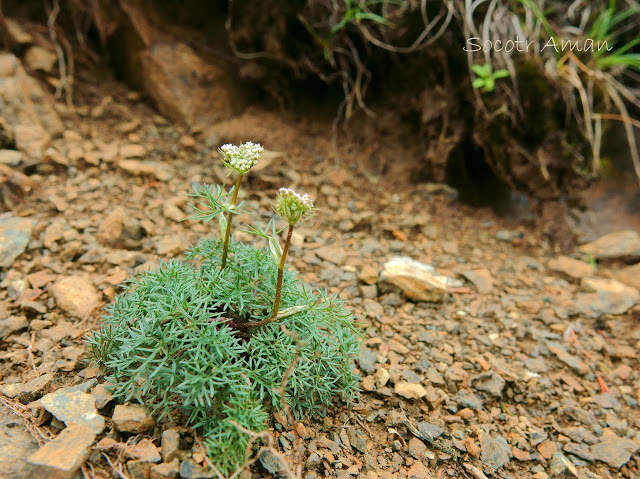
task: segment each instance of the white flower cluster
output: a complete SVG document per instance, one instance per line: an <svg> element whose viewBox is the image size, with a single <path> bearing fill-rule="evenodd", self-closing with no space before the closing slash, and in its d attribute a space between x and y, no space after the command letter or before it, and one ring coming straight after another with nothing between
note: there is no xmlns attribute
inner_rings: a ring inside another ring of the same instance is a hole
<svg viewBox="0 0 640 479"><path fill-rule="evenodd" d="M289 188L282 187L278 191L274 205L274 209L281 217L289 222L289 224L294 225L304 217L314 212L314 204L312 199L306 194L300 194Z"/></svg>
<svg viewBox="0 0 640 479"><path fill-rule="evenodd" d="M238 146L230 144L226 144L220 147L219 151L222 156L222 161L227 167L240 173L245 173L255 166L264 152L264 148L259 144L247 142Z"/></svg>

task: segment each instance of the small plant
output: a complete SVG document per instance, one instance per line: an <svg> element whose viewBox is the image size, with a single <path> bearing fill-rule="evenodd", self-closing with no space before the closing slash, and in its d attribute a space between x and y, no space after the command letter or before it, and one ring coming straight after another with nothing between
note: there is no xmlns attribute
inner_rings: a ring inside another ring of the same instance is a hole
<svg viewBox="0 0 640 479"><path fill-rule="evenodd" d="M242 203L237 203L241 179L259 159L263 147L249 143L240 146L226 145L220 149L224 164L238 174L235 187L229 192L219 186L195 185L191 196L199 200L192 218L208 221L217 217L220 221L220 237L206 238L186 252L186 261L172 260L153 271L140 274L129 280L125 291L108 308L100 329L89 338L90 353L106 371L113 393L120 401L136 401L149 406L154 413L197 428L204 438L212 463L224 474L229 475L245 461L250 438L241 428L258 433L266 428L270 411L281 408L290 409L295 416L323 414L335 396L339 396L348 403L357 392L358 378L354 373L354 360L360 349L360 336L354 326L353 317L336 296L305 284L285 265L293 228L315 211L312 200L285 187L279 191L272 207L286 221L288 230L283 249L280 245L275 219L265 228L250 225L247 231L268 240L268 249L233 241L231 230L233 216L242 210Z"/></svg>
<svg viewBox="0 0 640 479"><path fill-rule="evenodd" d="M494 72L492 68L491 64L487 63L483 65L476 64L472 65L472 71L478 76L474 79L472 84L474 88L479 89L481 88L483 92L493 92L495 88L495 82L497 79L504 78L509 76L509 72L504 69L499 69Z"/></svg>

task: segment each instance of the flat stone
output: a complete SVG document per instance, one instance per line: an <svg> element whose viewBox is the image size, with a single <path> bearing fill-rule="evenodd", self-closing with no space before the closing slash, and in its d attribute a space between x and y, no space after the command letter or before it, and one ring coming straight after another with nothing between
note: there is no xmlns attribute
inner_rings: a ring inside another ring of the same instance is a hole
<svg viewBox="0 0 640 479"><path fill-rule="evenodd" d="M465 271L461 274L474 285L479 294L489 294L493 289L494 281L492 276L490 272L486 269L481 269L479 270Z"/></svg>
<svg viewBox="0 0 640 479"><path fill-rule="evenodd" d="M626 464L634 453L640 448L640 442L633 440L619 437L610 430L605 430L602 436L601 441L591 447L591 451L595 459L606 463L610 466L617 469Z"/></svg>
<svg viewBox="0 0 640 479"><path fill-rule="evenodd" d="M580 477L577 469L573 463L565 456L560 452L556 452L551 459L550 468L550 477L556 477L562 475L566 478L567 473L576 478Z"/></svg>
<svg viewBox="0 0 640 479"><path fill-rule="evenodd" d="M511 457L511 448L504 437L498 436L493 437L485 432L480 433L481 451L481 458L484 462L497 469L503 466L509 462Z"/></svg>
<svg viewBox="0 0 640 479"><path fill-rule="evenodd" d="M121 432L132 433L138 434L147 431L155 426L155 420L149 416L146 410L143 406L133 405L116 405L113 414L112 419L115 429Z"/></svg>
<svg viewBox="0 0 640 479"><path fill-rule="evenodd" d="M610 274L613 278L637 290L640 290L640 263L623 268L619 270L611 271Z"/></svg>
<svg viewBox="0 0 640 479"><path fill-rule="evenodd" d="M432 479L433 477L422 461L416 461L410 468L407 474L407 479Z"/></svg>
<svg viewBox="0 0 640 479"><path fill-rule="evenodd" d="M179 474L182 479L210 479L216 476L213 471L206 471L194 461L190 459L187 459L180 464Z"/></svg>
<svg viewBox="0 0 640 479"><path fill-rule="evenodd" d="M68 427L72 425L78 425L87 427L93 431L96 435L102 432L105 422L103 417L98 414L95 405L95 399L89 394L77 391L75 392L56 391L42 397L40 401L44 408L59 420L65 423Z"/></svg>
<svg viewBox="0 0 640 479"><path fill-rule="evenodd" d="M29 457L28 462L33 468L33 477L40 477L50 479L71 479L84 463L90 454L90 450L96 436L91 428L78 425L73 425L66 428L56 437L47 443Z"/></svg>
<svg viewBox="0 0 640 479"><path fill-rule="evenodd" d="M135 144L129 144L125 145L121 145L119 149L119 153L121 157L126 159L131 158L143 158L146 154L146 149L143 145Z"/></svg>
<svg viewBox="0 0 640 479"><path fill-rule="evenodd" d="M408 448L410 455L419 461L425 460L427 452L427 448L423 441L413 436L409 441Z"/></svg>
<svg viewBox="0 0 640 479"><path fill-rule="evenodd" d="M424 397L427 393L426 389L422 385L405 381L401 381L396 383L394 389L395 393L408 399L419 399Z"/></svg>
<svg viewBox="0 0 640 479"><path fill-rule="evenodd" d="M444 434L444 429L441 427L431 423L424 421L417 423L417 430L420 434L420 438L429 442L432 442L443 434Z"/></svg>
<svg viewBox="0 0 640 479"><path fill-rule="evenodd" d="M334 264L337 265L341 265L345 256L344 249L336 246L324 246L319 248L314 251L319 258Z"/></svg>
<svg viewBox="0 0 640 479"><path fill-rule="evenodd" d="M18 256L23 253L31 237L33 226L32 220L27 218L17 218L7 214L0 214L0 268L6 268L10 267Z"/></svg>
<svg viewBox="0 0 640 479"><path fill-rule="evenodd" d="M572 278L577 279L593 276L594 274L594 269L592 265L583 261L564 256L560 256L560 257L550 260L548 265L549 269L562 273Z"/></svg>
<svg viewBox="0 0 640 479"><path fill-rule="evenodd" d="M361 266L358 278L360 281L368 285L372 285L376 284L379 278L379 273L376 267L370 264L365 263Z"/></svg>
<svg viewBox="0 0 640 479"><path fill-rule="evenodd" d="M29 326L29 322L27 320L24 316L9 316L9 317L0 321L0 339L3 339L15 332L25 329Z"/></svg>
<svg viewBox="0 0 640 479"><path fill-rule="evenodd" d="M168 181L173 177L173 173L171 167L162 163L153 161L146 161L130 159L123 159L118 162L118 166L125 171L130 174L138 176L152 176L161 181Z"/></svg>
<svg viewBox="0 0 640 479"><path fill-rule="evenodd" d="M38 449L38 444L28 431L22 419L11 412L3 406L0 406L0 472L0 476L8 478L24 478L28 477L28 468L26 461L28 456Z"/></svg>
<svg viewBox="0 0 640 479"><path fill-rule="evenodd" d="M489 372L482 373L471 378L470 385L475 389L489 394L496 397L501 397L506 383L505 379L500 375L493 371L487 371Z"/></svg>
<svg viewBox="0 0 640 479"><path fill-rule="evenodd" d="M95 405L97 409L103 409L107 404L113 400L113 396L106 386L100 384L91 389L91 394L95 401Z"/></svg>
<svg viewBox="0 0 640 479"><path fill-rule="evenodd" d="M128 461L126 465L129 476L132 479L149 479L150 475L150 471L152 464L151 462L136 459Z"/></svg>
<svg viewBox="0 0 640 479"><path fill-rule="evenodd" d="M179 476L179 460L176 458L170 462L166 462L161 464L153 465L150 470L150 479L177 479Z"/></svg>
<svg viewBox="0 0 640 479"><path fill-rule="evenodd" d="M157 448L150 439L144 438L136 444L132 446L128 446L126 449L126 453L131 457L143 461L153 463L159 463L161 460L161 455Z"/></svg>
<svg viewBox="0 0 640 479"><path fill-rule="evenodd" d="M590 449L587 445L572 442L564 444L563 449L565 453L572 454L583 459L588 461L592 461L595 459Z"/></svg>
<svg viewBox="0 0 640 479"><path fill-rule="evenodd" d="M74 275L58 279L50 288L57 305L71 315L81 319L85 318L97 304L99 300L99 294L91 281L83 275Z"/></svg>
<svg viewBox="0 0 640 479"><path fill-rule="evenodd" d="M640 236L636 231L630 230L624 230L605 235L595 241L581 246L578 251L585 254L589 253L598 259L622 258L631 257L640 258Z"/></svg>
<svg viewBox="0 0 640 479"><path fill-rule="evenodd" d="M462 287L463 283L453 278L437 273L435 269L430 265L424 264L405 256L399 256L393 258L385 264L381 276L381 280L391 284L401 289L407 297L416 301L439 302L443 301L448 288Z"/></svg>
<svg viewBox="0 0 640 479"><path fill-rule="evenodd" d="M566 364L570 367L576 372L581 375L586 375L589 371L588 366L581 361L574 355L567 352L565 348L561 345L556 343L549 343L547 346L550 351L557 356L559 360L560 360Z"/></svg>
<svg viewBox="0 0 640 479"><path fill-rule="evenodd" d="M21 164L24 160L24 156L21 152L14 150L0 149L0 164L11 166L17 166Z"/></svg>
<svg viewBox="0 0 640 479"><path fill-rule="evenodd" d="M10 398L14 398L25 405L41 397L51 386L53 379L53 374L48 373L31 380L25 383L9 384L0 386L0 392Z"/></svg>
<svg viewBox="0 0 640 479"><path fill-rule="evenodd" d="M588 292L585 294L579 294L575 300L585 313L589 311L596 314L609 314L616 315L623 314L635 305L640 299L640 293L639 291L616 280L599 278L583 278L581 284L583 290Z"/></svg>
<svg viewBox="0 0 640 479"><path fill-rule="evenodd" d="M544 458L548 460L552 458L557 451L557 447L554 441L550 440L546 440L537 445L537 449Z"/></svg>

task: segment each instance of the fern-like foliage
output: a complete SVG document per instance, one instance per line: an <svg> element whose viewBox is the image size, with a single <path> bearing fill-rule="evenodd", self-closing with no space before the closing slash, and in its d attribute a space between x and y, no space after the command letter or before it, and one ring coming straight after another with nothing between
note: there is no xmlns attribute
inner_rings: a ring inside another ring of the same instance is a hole
<svg viewBox="0 0 640 479"><path fill-rule="evenodd" d="M128 282L126 289L107 310L100 329L89 338L90 353L106 371L114 394L120 401L136 401L146 405L158 416L185 417L187 424L202 431L212 462L225 474L231 473L243 462L249 438L235 427L230 420L256 433L267 427L269 410L282 407L281 387L283 376L296 357L298 361L287 382L284 391L286 401L296 416L322 414L337 395L348 403L358 391L358 378L353 372L353 362L360 349L360 336L353 326L353 317L340 300L323 290L314 290L300 281L291 270L284 269L281 309L304 306L295 314L254 329L242 327L247 323L260 321L269 318L275 295L277 268L268 250L235 242L230 243L227 267L220 269L222 242L214 237L202 241L187 252L185 261L170 261L154 271L141 273ZM291 334L284 333L279 323L284 323Z"/></svg>

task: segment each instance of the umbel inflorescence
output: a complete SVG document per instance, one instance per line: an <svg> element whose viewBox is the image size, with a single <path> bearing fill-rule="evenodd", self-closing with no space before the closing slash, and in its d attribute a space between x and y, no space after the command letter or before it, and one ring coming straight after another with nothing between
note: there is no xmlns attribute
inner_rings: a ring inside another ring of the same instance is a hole
<svg viewBox="0 0 640 479"><path fill-rule="evenodd" d="M357 392L358 379L354 372L354 358L359 353L360 337L353 324L353 317L336 296L304 284L286 264L293 228L316 211L311 199L288 188L280 188L273 203L274 210L285 222L284 228L279 230L274 219L266 227L248 226L248 231L266 240L266 248L233 241L231 230L232 216L245 211L242 202L237 202L240 181L263 153L261 145L246 143L239 146L225 145L220 150L224 164L238 176L235 186L229 192L220 186L194 185L191 196L196 199L193 218L208 221L217 218L220 224L220 235L204 239L186 252L186 260L171 260L156 270L140 274L129 280L125 291L108 308L100 329L89 338L91 354L107 372L115 396L122 401L136 401L148 406L158 415L177 422L182 418L203 435L213 464L226 474L230 474L244 461L249 438L237 426L256 432L267 428L269 412L288 405L297 417L322 413L337 395L348 403ZM280 243L280 234L287 229L284 247Z"/></svg>

